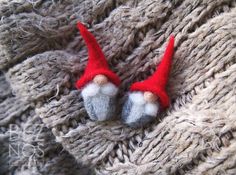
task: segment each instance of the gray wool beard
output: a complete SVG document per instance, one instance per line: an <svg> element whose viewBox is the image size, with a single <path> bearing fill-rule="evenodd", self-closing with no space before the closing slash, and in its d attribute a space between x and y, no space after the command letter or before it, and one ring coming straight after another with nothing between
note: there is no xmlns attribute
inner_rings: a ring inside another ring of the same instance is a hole
<svg viewBox="0 0 236 175"><path fill-rule="evenodd" d="M91 119L97 121L102 121L107 120L113 118L114 112L115 114L116 104L116 96L110 96L103 94L99 92L99 93L94 96L84 98L84 105L87 112Z"/></svg>
<svg viewBox="0 0 236 175"><path fill-rule="evenodd" d="M144 105L137 105L132 102L128 97L123 107L122 114L122 120L128 125L132 127L141 127L151 122L156 116L149 115L144 112ZM158 112L159 114L159 111Z"/></svg>

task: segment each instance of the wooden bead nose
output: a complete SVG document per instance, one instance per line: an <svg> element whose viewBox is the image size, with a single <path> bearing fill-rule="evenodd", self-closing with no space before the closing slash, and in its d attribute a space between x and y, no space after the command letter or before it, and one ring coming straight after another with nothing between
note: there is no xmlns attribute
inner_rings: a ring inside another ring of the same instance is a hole
<svg viewBox="0 0 236 175"><path fill-rule="evenodd" d="M145 91L144 94L144 100L148 102L153 102L157 101L158 97L156 95L149 91Z"/></svg>
<svg viewBox="0 0 236 175"><path fill-rule="evenodd" d="M99 85L103 85L107 83L108 82L108 78L104 75L101 74L97 75L96 75L93 80L93 82Z"/></svg>

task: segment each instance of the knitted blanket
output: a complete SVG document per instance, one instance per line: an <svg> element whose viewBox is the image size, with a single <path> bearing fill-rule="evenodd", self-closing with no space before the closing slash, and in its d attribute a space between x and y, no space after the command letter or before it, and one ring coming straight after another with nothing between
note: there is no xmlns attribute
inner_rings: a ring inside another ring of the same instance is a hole
<svg viewBox="0 0 236 175"><path fill-rule="evenodd" d="M0 132L0 174L18 174L22 175L47 174L89 174L94 173L83 166L92 167L96 174L139 174L211 174L236 174L236 29L236 0L230 0L112 0L82 0L78 1L68 0L0 0ZM160 60L170 34L174 34L176 39L173 63L167 90L171 99L171 106L151 124L144 128L134 129L124 125L119 120L121 114L116 115L117 120L104 122L96 122L89 120L84 108L80 92L75 88L74 83L81 75L87 61L87 50L77 29L75 23L79 20L86 24L99 42L108 60L111 69L121 77L122 83L119 96L121 106L125 93L132 82L143 80L151 74Z"/></svg>

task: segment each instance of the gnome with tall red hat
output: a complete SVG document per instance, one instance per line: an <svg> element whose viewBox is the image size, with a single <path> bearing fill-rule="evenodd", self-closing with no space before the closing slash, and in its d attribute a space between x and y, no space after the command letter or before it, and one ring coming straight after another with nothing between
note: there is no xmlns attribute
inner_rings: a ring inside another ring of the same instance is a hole
<svg viewBox="0 0 236 175"><path fill-rule="evenodd" d="M161 110L167 108L169 105L169 98L166 91L166 87L168 80L168 78L171 67L172 58L174 50L174 38L175 37L171 36L167 47L163 57L155 72L149 77L145 81L137 82L131 85L129 94L127 99L123 107L122 114L122 120L130 126L135 127L139 127L144 125L152 121L157 115Z"/></svg>
<svg viewBox="0 0 236 175"><path fill-rule="evenodd" d="M103 54L102 50L97 42L95 38L87 29L82 23L78 22L77 27L87 46L88 52L88 62L83 75L76 83L76 87L81 90L81 94L83 98L84 102L85 108L90 118L90 119L100 121L111 119L114 115L116 107L116 96L118 91L118 87L120 83L120 79L115 73L110 70L104 54Z"/></svg>

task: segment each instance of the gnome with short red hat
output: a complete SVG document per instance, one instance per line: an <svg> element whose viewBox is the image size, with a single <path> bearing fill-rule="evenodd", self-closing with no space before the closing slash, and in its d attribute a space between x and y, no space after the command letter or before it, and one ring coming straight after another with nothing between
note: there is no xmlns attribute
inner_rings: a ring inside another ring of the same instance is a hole
<svg viewBox="0 0 236 175"><path fill-rule="evenodd" d="M81 94L83 98L85 107L89 116L92 120L103 121L112 118L114 115L116 107L116 96L118 91L118 87L120 83L120 79L115 73L110 70L104 54L103 54L102 50L97 42L95 38L87 29L82 23L78 22L77 27L87 46L88 50L88 62L83 75L76 83L76 87L81 90Z"/></svg>
<svg viewBox="0 0 236 175"><path fill-rule="evenodd" d="M145 81L137 82L131 85L129 94L127 99L123 107L122 114L122 120L130 126L135 127L139 127L144 125L152 121L157 115L161 110L167 108L169 105L169 98L166 91L166 87L168 80L169 73L171 68L172 57L174 52L174 38L175 37L171 36L167 47L163 57L155 72L149 77Z"/></svg>

